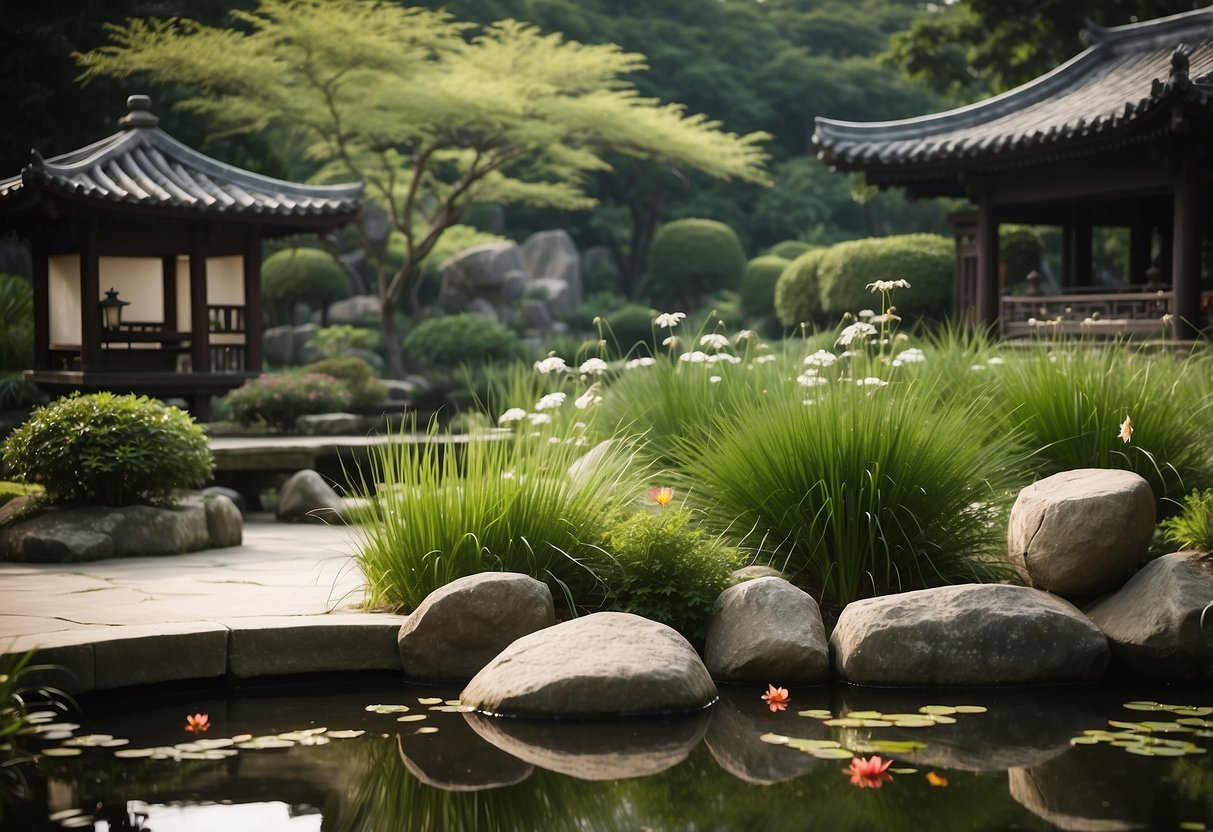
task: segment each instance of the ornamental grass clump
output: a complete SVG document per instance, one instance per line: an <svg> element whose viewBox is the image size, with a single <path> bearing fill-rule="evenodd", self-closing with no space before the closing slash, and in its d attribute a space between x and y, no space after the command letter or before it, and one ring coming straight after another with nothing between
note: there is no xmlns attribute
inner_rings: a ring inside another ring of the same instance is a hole
<svg viewBox="0 0 1213 832"><path fill-rule="evenodd" d="M1076 468L1118 468L1136 472L1148 481L1156 497L1159 517L1175 513L1177 500L1190 491L1213 487L1213 434L1208 427L1213 400L1202 397L1202 386L1211 369L1210 360L1204 356L1144 352L1123 344L1093 344L1081 341L1054 345L997 368L995 391L997 404L990 415L1000 415L1004 430L1016 436L1036 476L1041 477ZM1132 417L1132 440L1124 442L1117 430L1128 415Z"/></svg>
<svg viewBox="0 0 1213 832"><path fill-rule="evenodd" d="M799 394L773 396L750 410L722 418L710 443L682 443L682 487L689 490L689 502L702 511L706 522L778 568L825 603L840 606L860 597L958 582L994 580L1005 576L1005 511L1018 478L1010 440L991 440L970 427L981 414L960 402L941 404L938 394L926 384L898 382L887 386L868 386L841 379L815 387L811 400Z"/></svg>
<svg viewBox="0 0 1213 832"><path fill-rule="evenodd" d="M1167 542L1186 550L1213 551L1213 488L1200 491L1194 491L1183 499L1179 513L1162 521L1161 525Z"/></svg>
<svg viewBox="0 0 1213 832"><path fill-rule="evenodd" d="M48 503L123 506L141 502L169 503L175 490L201 487L210 477L215 465L206 435L189 414L144 396L122 395L104 392L85 395L75 394L38 409L3 444L3 460L18 481L43 486Z"/></svg>
<svg viewBox="0 0 1213 832"><path fill-rule="evenodd" d="M460 577L486 571L518 571L548 583L555 597L572 605L586 603L603 593L599 573L606 558L600 546L622 510L643 492L644 471L629 443L619 438L594 449L592 461L573 465L591 449L575 426L560 432L525 430L492 436L476 436L458 445L453 437L432 427L421 441L404 441L378 447L369 467L358 475L363 492L375 491L374 506L358 519L364 525L364 541L357 557L375 605L405 611L414 609L430 592Z"/></svg>
<svg viewBox="0 0 1213 832"><path fill-rule="evenodd" d="M346 385L333 376L313 373L283 373L272 375L264 375L246 382L239 388L230 392L222 399L221 409L233 420L245 425L260 422L284 432L292 430L299 416L348 410L352 401L352 394Z"/></svg>

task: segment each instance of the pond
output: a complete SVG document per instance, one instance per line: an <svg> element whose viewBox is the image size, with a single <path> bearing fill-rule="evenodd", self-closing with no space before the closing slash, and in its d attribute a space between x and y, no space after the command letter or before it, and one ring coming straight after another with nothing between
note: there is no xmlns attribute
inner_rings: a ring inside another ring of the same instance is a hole
<svg viewBox="0 0 1213 832"><path fill-rule="evenodd" d="M725 688L712 710L691 716L585 723L490 719L459 711L456 691L370 677L332 685L309 681L271 687L132 693L85 701L82 714L46 718L24 744L39 757L19 767L25 786L16 791L4 777L3 830L324 830L330 832L397 830L999 830L1213 829L1213 690L1154 686L1010 690L879 690L842 686L791 688L786 710L769 710L760 685ZM861 778L846 772L852 755L894 758L887 772ZM206 714L207 731L186 731L187 715Z"/></svg>

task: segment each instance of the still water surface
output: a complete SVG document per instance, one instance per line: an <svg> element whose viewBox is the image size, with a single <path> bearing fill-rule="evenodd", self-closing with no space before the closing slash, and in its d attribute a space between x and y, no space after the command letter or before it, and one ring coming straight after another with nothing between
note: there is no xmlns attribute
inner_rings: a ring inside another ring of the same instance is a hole
<svg viewBox="0 0 1213 832"><path fill-rule="evenodd" d="M693 716L584 723L489 719L460 712L451 704L458 691L360 678L340 686L312 684L87 700L68 737L40 734L25 738L28 750L78 749L77 756L41 756L20 768L28 787L22 795L6 789L0 823L3 830L226 830L373 832L392 830L755 830L1030 830L1213 829L1213 754L1213 690L1141 687L992 691L889 691L840 686L792 688L787 710L771 712L760 697L766 686L727 688L714 708ZM846 751L895 759L888 776L854 784ZM210 727L203 735L185 731L186 714L207 713ZM941 718L925 725L907 717L925 708ZM1142 701L1185 707L1179 710L1143 710ZM857 713L859 723L827 724L826 720Z"/></svg>

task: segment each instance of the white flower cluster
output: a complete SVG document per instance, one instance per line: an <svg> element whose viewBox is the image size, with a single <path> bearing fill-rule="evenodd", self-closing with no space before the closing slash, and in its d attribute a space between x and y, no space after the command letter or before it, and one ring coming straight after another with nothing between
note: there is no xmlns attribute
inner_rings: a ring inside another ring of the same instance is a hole
<svg viewBox="0 0 1213 832"><path fill-rule="evenodd" d="M686 314L682 312L675 312L671 313L663 313L654 318L655 327L671 329L677 325L686 318Z"/></svg>
<svg viewBox="0 0 1213 832"><path fill-rule="evenodd" d="M808 366L817 367L828 367L834 364L839 358L833 353L823 349L819 349L814 353L806 357L803 363Z"/></svg>
<svg viewBox="0 0 1213 832"><path fill-rule="evenodd" d="M534 363L534 369L541 374L548 374L556 372L562 373L567 371L568 367L564 359L558 356L553 355Z"/></svg>
<svg viewBox="0 0 1213 832"><path fill-rule="evenodd" d="M921 363L926 361L926 357L922 350L918 348L907 348L896 355L891 363L893 367L898 367L904 364Z"/></svg>
<svg viewBox="0 0 1213 832"><path fill-rule="evenodd" d="M637 369L635 368L652 366L656 363L655 359L649 356L645 356L635 359L631 359L624 364L625 370Z"/></svg>
<svg viewBox="0 0 1213 832"><path fill-rule="evenodd" d="M859 338L861 342L877 335L878 331L874 326L868 323L860 321L853 324L843 329L838 338L835 344L846 347L850 346L855 339Z"/></svg>
<svg viewBox="0 0 1213 832"><path fill-rule="evenodd" d="M891 291L896 288L911 288L910 283L902 278L897 280L879 280L867 285L868 290L873 293Z"/></svg>

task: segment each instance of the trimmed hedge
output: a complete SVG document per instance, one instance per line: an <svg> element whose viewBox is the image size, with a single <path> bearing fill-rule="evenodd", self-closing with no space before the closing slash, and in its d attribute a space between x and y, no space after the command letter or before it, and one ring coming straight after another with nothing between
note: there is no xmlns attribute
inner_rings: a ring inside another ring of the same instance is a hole
<svg viewBox="0 0 1213 832"><path fill-rule="evenodd" d="M747 262L739 238L729 226L713 220L692 218L673 221L662 226L657 232L650 247L648 264L650 297L659 305L677 304L688 310L699 306L703 299L720 289L732 289L739 284Z"/></svg>
<svg viewBox="0 0 1213 832"><path fill-rule="evenodd" d="M351 288L348 276L338 263L323 250L309 248L292 248L274 253L262 263L262 290L264 298L271 303L287 303L302 302L314 309L324 309L330 304L350 296Z"/></svg>
<svg viewBox="0 0 1213 832"><path fill-rule="evenodd" d="M638 304L626 304L608 315L605 319L609 333L608 337L612 336L622 354L627 354L634 350L640 355L651 354L654 347L654 329L653 320L655 316L651 308ZM668 333L663 332L657 334L663 339Z"/></svg>
<svg viewBox="0 0 1213 832"><path fill-rule="evenodd" d="M740 305L745 315L751 318L763 318L773 315L775 311L775 288L780 276L790 261L781 257L766 255L752 259L747 265L739 287Z"/></svg>
<svg viewBox="0 0 1213 832"><path fill-rule="evenodd" d="M360 357L345 357L320 360L303 368L302 373L331 376L344 384L351 397L350 406L359 410L371 408L384 402L387 397L386 387L378 378L372 366Z"/></svg>
<svg viewBox="0 0 1213 832"><path fill-rule="evenodd" d="M767 253L769 255L779 257L786 260L791 261L803 254L818 247L812 244L798 240L786 240L772 246Z"/></svg>
<svg viewBox="0 0 1213 832"><path fill-rule="evenodd" d="M823 316L823 311L817 271L828 248L814 248L800 255L785 268L776 283L774 295L774 306L776 315L785 327L795 327L802 323L811 323Z"/></svg>
<svg viewBox="0 0 1213 832"><path fill-rule="evenodd" d="M465 313L432 318L423 321L410 331L401 344L406 359L423 361L431 367L453 369L463 364L510 360L520 355L520 342L514 333L494 320L478 315Z"/></svg>
<svg viewBox="0 0 1213 832"><path fill-rule="evenodd" d="M951 312L955 265L954 242L945 236L929 234L910 234L843 242L831 247L820 262L817 273L824 311L832 317L866 308L879 309L880 298L872 294L867 286L874 281L903 279L909 282L911 289L897 291L893 302L903 317L941 319Z"/></svg>

